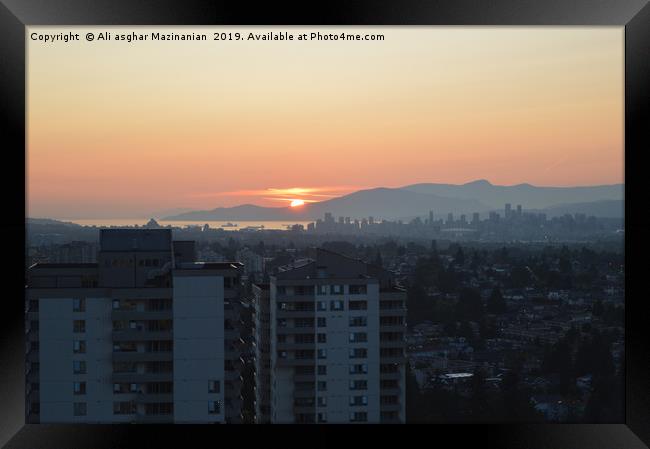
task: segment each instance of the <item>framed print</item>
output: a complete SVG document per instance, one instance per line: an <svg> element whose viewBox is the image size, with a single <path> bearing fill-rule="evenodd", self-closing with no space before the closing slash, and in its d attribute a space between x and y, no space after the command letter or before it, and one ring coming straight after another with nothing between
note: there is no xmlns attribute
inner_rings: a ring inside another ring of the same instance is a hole
<svg viewBox="0 0 650 449"><path fill-rule="evenodd" d="M644 448L650 440L649 352L642 303L643 220L641 158L648 145L647 118L650 83L650 6L644 1L561 2L373 1L251 7L227 2L1 1L0 78L6 163L4 232L7 237L2 347L0 441L6 448L151 446L179 440L243 443L251 435L288 445L366 444L371 437L387 444L432 437L472 446L550 448Z"/></svg>

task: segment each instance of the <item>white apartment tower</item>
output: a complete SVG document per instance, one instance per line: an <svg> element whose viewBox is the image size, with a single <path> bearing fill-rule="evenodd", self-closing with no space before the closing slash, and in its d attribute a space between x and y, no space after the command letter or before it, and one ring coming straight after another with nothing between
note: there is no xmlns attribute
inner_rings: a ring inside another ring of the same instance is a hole
<svg viewBox="0 0 650 449"><path fill-rule="evenodd" d="M285 267L270 277L269 293L270 341L270 421L274 423L403 423L405 419L405 291L395 285L391 274L380 267L317 248L308 260Z"/></svg>
<svg viewBox="0 0 650 449"><path fill-rule="evenodd" d="M208 423L241 422L241 405L239 368L241 340L238 333L239 280L241 263L195 263L193 242L172 242L170 229L101 229L98 263L66 264L36 264L29 269L26 302L26 415L27 423L120 423L143 422Z"/></svg>

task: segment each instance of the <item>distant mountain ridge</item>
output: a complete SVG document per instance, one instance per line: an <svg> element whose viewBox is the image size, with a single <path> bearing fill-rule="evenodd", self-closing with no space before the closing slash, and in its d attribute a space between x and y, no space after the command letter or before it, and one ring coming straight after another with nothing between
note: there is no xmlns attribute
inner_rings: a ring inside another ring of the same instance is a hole
<svg viewBox="0 0 650 449"><path fill-rule="evenodd" d="M506 203L511 203L513 208L518 204L527 209L543 209L560 204L579 203L607 200L622 200L624 196L624 184L570 187L540 187L529 184L521 184L510 186L493 185L488 180L479 180L460 185L427 183L423 184L415 184L402 187L402 189L421 193L427 193L458 198L471 198L481 202L491 208L502 209Z"/></svg>
<svg viewBox="0 0 650 449"><path fill-rule="evenodd" d="M484 179L460 185L427 183L409 185L399 188L388 188L382 187L357 191L343 196L294 208L288 207L266 207L247 204L231 207L220 207L210 210L188 212L161 218L169 221L192 220L240 220L244 221L289 220L305 221L322 218L327 211L335 216L348 216L354 218L374 216L379 219L393 219L410 216L425 216L431 209L437 218L450 213L456 214L486 213L493 210L502 210L506 203L511 203L514 210L519 203L525 210L550 208L551 213L578 203L581 210L589 209L588 203L601 202L600 206L593 207L597 212L606 210L609 215L618 207L613 203L606 204L602 202L622 202L624 195L624 184L576 187L538 187L527 184L508 186L494 185Z"/></svg>

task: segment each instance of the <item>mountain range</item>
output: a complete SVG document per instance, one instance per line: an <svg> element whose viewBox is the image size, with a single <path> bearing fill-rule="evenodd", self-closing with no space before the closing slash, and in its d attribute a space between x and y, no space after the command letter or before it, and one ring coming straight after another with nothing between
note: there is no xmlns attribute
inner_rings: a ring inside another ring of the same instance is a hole
<svg viewBox="0 0 650 449"><path fill-rule="evenodd" d="M378 219L399 219L407 217L426 216L431 209L437 218L452 213L456 215L478 212L484 215L491 211L502 211L506 202L514 209L520 204L524 210L533 210L546 212L550 216L568 213L584 213L601 217L619 218L623 216L624 184L572 187L541 187L525 184L509 186L494 185L484 179L460 185L429 183L414 184L398 188L388 188L382 187L357 191L335 198L298 207L268 207L246 204L233 207L220 207L210 210L190 211L160 218L164 220L239 220L246 221L289 220L304 221L322 218L327 211L336 216L346 216L357 218L373 216Z"/></svg>

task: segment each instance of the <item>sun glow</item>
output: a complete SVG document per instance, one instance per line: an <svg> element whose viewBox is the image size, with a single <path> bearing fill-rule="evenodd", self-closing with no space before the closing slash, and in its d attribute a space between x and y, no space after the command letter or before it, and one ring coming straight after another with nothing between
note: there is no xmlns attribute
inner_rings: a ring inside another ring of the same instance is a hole
<svg viewBox="0 0 650 449"><path fill-rule="evenodd" d="M298 199L295 199L291 201L290 206L293 207L297 207L302 206L306 203L302 200Z"/></svg>

